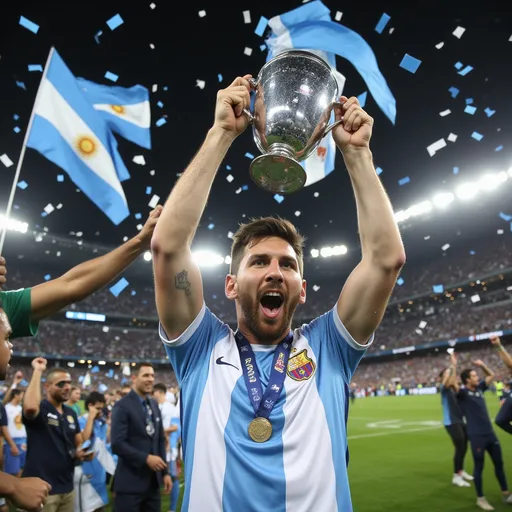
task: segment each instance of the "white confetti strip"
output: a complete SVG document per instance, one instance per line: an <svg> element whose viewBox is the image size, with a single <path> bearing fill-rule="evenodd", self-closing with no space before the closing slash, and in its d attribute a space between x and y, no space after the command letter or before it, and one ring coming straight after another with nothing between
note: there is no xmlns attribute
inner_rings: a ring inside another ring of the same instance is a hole
<svg viewBox="0 0 512 512"><path fill-rule="evenodd" d="M204 17L206 16L206 11L204 10L202 10L198 12L199 17L203 18Z"/></svg>
<svg viewBox="0 0 512 512"><path fill-rule="evenodd" d="M196 82L196 87L199 87L200 89L204 89L205 85L205 81L203 80L201 80L197 79Z"/></svg>
<svg viewBox="0 0 512 512"><path fill-rule="evenodd" d="M454 142L456 141L458 136L456 134L450 133L447 138L449 142Z"/></svg>
<svg viewBox="0 0 512 512"><path fill-rule="evenodd" d="M0 156L0 160L7 168L13 165L13 163L6 153Z"/></svg>
<svg viewBox="0 0 512 512"><path fill-rule="evenodd" d="M150 208L154 208L157 206L160 199L160 198L158 195L154 194L151 199L148 205Z"/></svg>
<svg viewBox="0 0 512 512"><path fill-rule="evenodd" d="M244 54L248 56L252 55L252 50L253 52L252 48L246 47L245 46L244 53Z"/></svg>
<svg viewBox="0 0 512 512"><path fill-rule="evenodd" d="M438 114L442 117L448 116L447 115L451 114L451 110L449 109L447 109L443 111Z"/></svg>
<svg viewBox="0 0 512 512"><path fill-rule="evenodd" d="M430 156L433 156L436 152L445 147L446 147L446 141L442 138L428 146L427 150Z"/></svg>
<svg viewBox="0 0 512 512"><path fill-rule="evenodd" d="M444 45L444 42L441 42L435 45L436 50L437 49L441 49Z"/></svg>
<svg viewBox="0 0 512 512"><path fill-rule="evenodd" d="M247 24L251 23L251 15L249 10L245 10L247 11L243 11L243 13L244 23Z"/></svg>
<svg viewBox="0 0 512 512"><path fill-rule="evenodd" d="M340 21L342 17L343 12L337 11L335 15L335 21Z"/></svg>
<svg viewBox="0 0 512 512"><path fill-rule="evenodd" d="M462 35L463 35L466 30L466 29L460 26L459 26L454 30L453 35L459 39L460 39Z"/></svg>

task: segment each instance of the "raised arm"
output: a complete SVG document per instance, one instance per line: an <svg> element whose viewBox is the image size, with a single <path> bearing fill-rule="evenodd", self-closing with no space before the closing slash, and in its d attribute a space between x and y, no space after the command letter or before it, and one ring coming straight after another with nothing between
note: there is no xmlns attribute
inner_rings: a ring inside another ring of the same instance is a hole
<svg viewBox="0 0 512 512"><path fill-rule="evenodd" d="M490 337L490 341L497 350L500 357L505 364L508 368L508 369L512 371L512 356L508 352L503 346L499 337L495 335Z"/></svg>
<svg viewBox="0 0 512 512"><path fill-rule="evenodd" d="M142 253L150 248L150 241L156 223L161 212L161 206L157 206L150 214L143 228L136 236L119 247L104 255L77 265L60 277L35 286L31 290L31 320L40 320L56 313L68 305L86 298L109 283L139 257Z"/></svg>
<svg viewBox="0 0 512 512"><path fill-rule="evenodd" d="M495 376L494 372L481 360L476 360L474 361L473 362L474 366L481 368L485 375L485 382L486 386L490 386L490 385L493 381Z"/></svg>
<svg viewBox="0 0 512 512"><path fill-rule="evenodd" d="M217 170L234 139L245 130L249 122L242 110L249 107L250 101L248 75L243 78L239 77L227 88L218 92L214 126L209 130L203 145L173 188L165 204L151 243L155 284L156 304L159 318L169 338L173 339L181 335L199 313L204 300L200 272L192 257L191 245L206 204Z"/></svg>
<svg viewBox="0 0 512 512"><path fill-rule="evenodd" d="M353 187L357 209L362 258L347 280L338 300L337 308L340 319L354 339L361 344L366 344L369 338L380 324L399 273L405 262L405 251L391 204L375 170L369 144L372 132L373 120L360 106L357 98L342 97L343 107L336 110L336 120L343 118L343 123L333 130L333 137L343 156Z"/></svg>

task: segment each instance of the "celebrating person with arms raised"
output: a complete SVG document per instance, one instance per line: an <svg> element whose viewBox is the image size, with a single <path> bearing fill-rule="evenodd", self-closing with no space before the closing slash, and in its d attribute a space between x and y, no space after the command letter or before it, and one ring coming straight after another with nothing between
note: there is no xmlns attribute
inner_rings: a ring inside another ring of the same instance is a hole
<svg viewBox="0 0 512 512"><path fill-rule="evenodd" d="M346 282L334 308L300 329L290 329L295 308L307 300L303 268L303 238L289 221L268 217L241 226L233 238L231 268L225 282L225 294L236 303L238 326L236 333L214 316L204 303L200 271L192 259L191 245L218 168L232 142L249 126L242 110L250 105L248 74L218 93L214 124L192 162L172 190L154 232L152 243L157 308L161 324L160 334L181 387L185 480L184 510L262 511L352 511L347 472L346 412L350 379L379 325L398 274L405 261L404 249L389 200L374 169L369 144L374 120L360 108L356 98L340 98L345 105L337 110L336 117L344 122L333 130L334 139L342 153L355 191L363 257Z"/></svg>

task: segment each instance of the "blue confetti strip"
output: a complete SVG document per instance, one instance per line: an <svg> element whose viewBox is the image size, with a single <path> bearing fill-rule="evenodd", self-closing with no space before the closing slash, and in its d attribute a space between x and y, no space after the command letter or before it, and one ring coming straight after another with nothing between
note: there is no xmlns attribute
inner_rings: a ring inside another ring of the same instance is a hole
<svg viewBox="0 0 512 512"><path fill-rule="evenodd" d="M496 111L491 109L488 106L484 111L487 116L488 117L492 117L492 115L494 115Z"/></svg>
<svg viewBox="0 0 512 512"><path fill-rule="evenodd" d="M473 98L466 98L465 103L467 104L465 105L469 105L473 104L474 100Z"/></svg>
<svg viewBox="0 0 512 512"><path fill-rule="evenodd" d="M136 213L134 216L136 217L134 218L138 220L142 218L142 214L141 213Z"/></svg>
<svg viewBox="0 0 512 512"><path fill-rule="evenodd" d="M60 174L58 175L57 176L57 181L60 182L64 182L64 175Z"/></svg>
<svg viewBox="0 0 512 512"><path fill-rule="evenodd" d="M218 74L218 81L219 83L223 81L223 77L222 74Z"/></svg>
<svg viewBox="0 0 512 512"><path fill-rule="evenodd" d="M266 17L262 16L261 16L259 21L255 30L255 34L261 37L263 34L267 26L269 21Z"/></svg>
<svg viewBox="0 0 512 512"><path fill-rule="evenodd" d="M28 187L28 183L27 185L26 181L23 180L19 182L18 181L17 185L20 189L24 190Z"/></svg>
<svg viewBox="0 0 512 512"><path fill-rule="evenodd" d="M28 66L28 70L29 72L38 71L43 72L43 68L41 64L29 64Z"/></svg>
<svg viewBox="0 0 512 512"><path fill-rule="evenodd" d="M248 152L244 154L244 156L251 159L254 159L254 155Z"/></svg>
<svg viewBox="0 0 512 512"><path fill-rule="evenodd" d="M509 215L503 212L500 212L499 215L500 218L507 222L508 222L512 221L512 215Z"/></svg>
<svg viewBox="0 0 512 512"><path fill-rule="evenodd" d="M410 182L410 178L409 177L405 177L401 179L398 182L399 185L402 186Z"/></svg>
<svg viewBox="0 0 512 512"><path fill-rule="evenodd" d="M459 93L460 92L458 88L451 86L448 90L450 93L452 97L452 98L456 98Z"/></svg>
<svg viewBox="0 0 512 512"><path fill-rule="evenodd" d="M365 91L357 97L361 108L364 108L366 103L367 97L367 91Z"/></svg>
<svg viewBox="0 0 512 512"><path fill-rule="evenodd" d="M159 108L163 108L164 105L162 101L158 101L157 104L157 105Z"/></svg>
<svg viewBox="0 0 512 512"><path fill-rule="evenodd" d="M156 126L159 127L163 125L167 122L165 118L161 117L163 118L158 119L156 122Z"/></svg>
<svg viewBox="0 0 512 512"><path fill-rule="evenodd" d="M383 171L384 170L380 167L377 167L376 170L377 175L380 175Z"/></svg>
<svg viewBox="0 0 512 512"><path fill-rule="evenodd" d="M120 15L118 14L117 14L107 21L107 24L111 30L114 30L124 23L124 21Z"/></svg>
<svg viewBox="0 0 512 512"><path fill-rule="evenodd" d="M421 61L411 56L406 53L403 58L400 64L400 67L414 74L417 70L421 64Z"/></svg>
<svg viewBox="0 0 512 512"><path fill-rule="evenodd" d="M131 296L135 296L136 295L136 291L134 290L131 291Z"/></svg>
<svg viewBox="0 0 512 512"><path fill-rule="evenodd" d="M402 286L404 284L404 280L401 276L396 282L399 286Z"/></svg>
<svg viewBox="0 0 512 512"><path fill-rule="evenodd" d="M17 126L16 125L13 129L13 131L16 133L18 133L22 130Z"/></svg>
<svg viewBox="0 0 512 512"><path fill-rule="evenodd" d="M474 69L472 66L468 65L465 68L458 72L458 74L462 76L466 76L468 73Z"/></svg>
<svg viewBox="0 0 512 512"><path fill-rule="evenodd" d="M453 66L458 70L460 70L463 66L464 65L460 62L458 62Z"/></svg>
<svg viewBox="0 0 512 512"><path fill-rule="evenodd" d="M475 131L474 131L471 136L474 139L478 141L481 141L483 137L483 135Z"/></svg>
<svg viewBox="0 0 512 512"><path fill-rule="evenodd" d="M116 297L118 297L121 292L129 285L128 281L123 277L115 284L109 289L112 294Z"/></svg>
<svg viewBox="0 0 512 512"><path fill-rule="evenodd" d="M441 283L440 285L434 285L433 288L433 292L436 293L443 293L444 291L444 287Z"/></svg>
<svg viewBox="0 0 512 512"><path fill-rule="evenodd" d="M242 189L243 191L247 191L249 187L249 186L245 184L246 185L242 185Z"/></svg>
<svg viewBox="0 0 512 512"><path fill-rule="evenodd" d="M21 88L25 90L26 91L27 89L24 83L25 82L20 81L16 81L16 85Z"/></svg>
<svg viewBox="0 0 512 512"><path fill-rule="evenodd" d="M477 253L473 250L470 250L469 253L470 255L474 255Z"/></svg>
<svg viewBox="0 0 512 512"><path fill-rule="evenodd" d="M146 189L146 195L150 195L152 191L152 187L151 186L147 186Z"/></svg>
<svg viewBox="0 0 512 512"><path fill-rule="evenodd" d="M267 49L267 45L265 44L261 44L260 46L260 50L263 51L265 51Z"/></svg>
<svg viewBox="0 0 512 512"><path fill-rule="evenodd" d="M119 78L118 75L115 74L109 71L108 70L105 74L105 78L114 82L117 82L118 78Z"/></svg>
<svg viewBox="0 0 512 512"><path fill-rule="evenodd" d="M41 214L41 218L42 216L43 218L47 216L48 215L47 212L43 211Z"/></svg>
<svg viewBox="0 0 512 512"><path fill-rule="evenodd" d="M214 223L210 223L208 226L209 231L210 230L213 230L215 226L215 225Z"/></svg>
<svg viewBox="0 0 512 512"><path fill-rule="evenodd" d="M391 18L388 14L384 13L383 13L380 19L375 28L375 31L380 34L381 34L384 29Z"/></svg>
<svg viewBox="0 0 512 512"><path fill-rule="evenodd" d="M273 196L275 200L279 203L280 203L284 200L284 196L277 194L276 194Z"/></svg>
<svg viewBox="0 0 512 512"><path fill-rule="evenodd" d="M467 105L464 110L464 112L469 114L472 115L476 112L477 108L471 105Z"/></svg>
<svg viewBox="0 0 512 512"><path fill-rule="evenodd" d="M23 16L20 16L19 24L22 26L35 34L37 34L37 33L39 29L39 25L29 20Z"/></svg>
<svg viewBox="0 0 512 512"><path fill-rule="evenodd" d="M457 167L453 167L453 174L458 174L459 170L459 168Z"/></svg>
<svg viewBox="0 0 512 512"><path fill-rule="evenodd" d="M51 280L51 276L50 274L46 274L44 277L45 281L47 281Z"/></svg>
<svg viewBox="0 0 512 512"><path fill-rule="evenodd" d="M501 151L502 150L504 146L502 145L500 145L495 148L495 152Z"/></svg>
<svg viewBox="0 0 512 512"><path fill-rule="evenodd" d="M20 116L18 114L14 114L13 117L13 118L15 121L19 120Z"/></svg>
<svg viewBox="0 0 512 512"><path fill-rule="evenodd" d="M99 37L103 34L103 30L102 32L101 30L97 32L94 36L94 38L97 44L101 44L100 43Z"/></svg>

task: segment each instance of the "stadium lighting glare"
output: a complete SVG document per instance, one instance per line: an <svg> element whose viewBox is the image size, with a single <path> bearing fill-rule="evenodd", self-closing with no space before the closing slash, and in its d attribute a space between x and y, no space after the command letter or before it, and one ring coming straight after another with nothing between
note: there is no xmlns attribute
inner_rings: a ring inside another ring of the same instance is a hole
<svg viewBox="0 0 512 512"><path fill-rule="evenodd" d="M224 263L228 265L232 264L231 263L231 257L232 256L228 255L224 258Z"/></svg>
<svg viewBox="0 0 512 512"><path fill-rule="evenodd" d="M455 199L455 198L454 194L450 193L439 193L434 196L432 201L435 207L440 208L444 208L450 205Z"/></svg>
<svg viewBox="0 0 512 512"><path fill-rule="evenodd" d="M512 176L512 168L511 166L508 170L508 174L511 178Z"/></svg>
<svg viewBox="0 0 512 512"><path fill-rule="evenodd" d="M310 253L313 258L315 258L319 257L320 253L321 252L317 249L311 249Z"/></svg>
<svg viewBox="0 0 512 512"><path fill-rule="evenodd" d="M486 174L479 180L477 185L479 189L484 190L488 190L488 191L496 189L502 183L507 180L507 176L504 172L504 179L502 173L497 173L495 174Z"/></svg>
<svg viewBox="0 0 512 512"><path fill-rule="evenodd" d="M143 256L144 260L148 262L152 260L152 253L150 251L146 251Z"/></svg>
<svg viewBox="0 0 512 512"><path fill-rule="evenodd" d="M320 249L320 255L323 257L330 257L335 256L342 255L346 254L348 250L346 246L344 245L340 245L338 246L328 247L324 247Z"/></svg>
<svg viewBox="0 0 512 512"><path fill-rule="evenodd" d="M461 200L467 200L471 199L475 197L478 191L478 186L474 183L467 183L460 186L456 189L456 193L457 197Z"/></svg>
<svg viewBox="0 0 512 512"><path fill-rule="evenodd" d="M26 233L28 229L28 223L20 221L11 217L7 220L7 230L14 231L22 233ZM6 219L4 215L0 215L0 228L4 226L6 222Z"/></svg>
<svg viewBox="0 0 512 512"><path fill-rule="evenodd" d="M212 251L206 250L202 250L198 251L194 251L192 255L194 260L199 267L215 267L220 265L225 262L225 258L219 254Z"/></svg>

